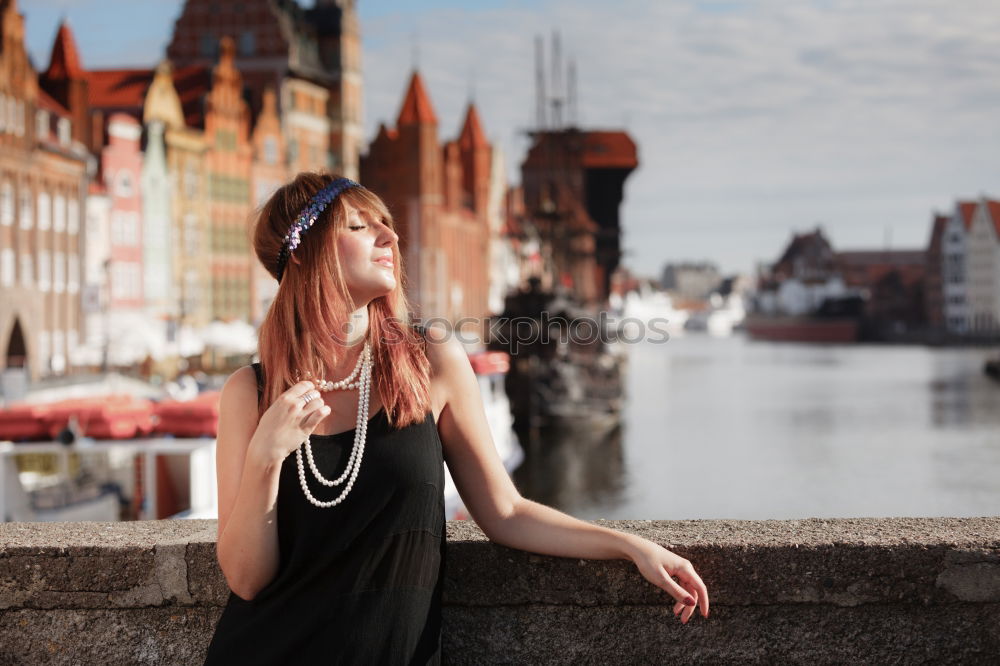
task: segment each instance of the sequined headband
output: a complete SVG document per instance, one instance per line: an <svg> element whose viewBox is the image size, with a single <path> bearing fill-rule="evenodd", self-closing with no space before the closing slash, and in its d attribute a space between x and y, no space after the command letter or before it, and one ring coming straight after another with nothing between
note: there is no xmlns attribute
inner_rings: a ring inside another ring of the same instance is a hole
<svg viewBox="0 0 1000 666"><path fill-rule="evenodd" d="M280 284L288 260L294 250L300 245L302 234L308 230L316 221L320 215L338 195L346 190L361 185L349 179L341 177L336 179L319 191L299 215L284 238L282 247L279 253L277 263L277 279Z"/></svg>

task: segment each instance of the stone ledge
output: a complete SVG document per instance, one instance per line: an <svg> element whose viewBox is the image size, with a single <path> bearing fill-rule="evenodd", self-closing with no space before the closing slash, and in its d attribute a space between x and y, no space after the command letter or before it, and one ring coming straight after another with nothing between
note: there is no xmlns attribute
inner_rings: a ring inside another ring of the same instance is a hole
<svg viewBox="0 0 1000 666"><path fill-rule="evenodd" d="M1000 517L973 518L819 519L784 521L594 521L603 525L647 537L692 560L711 591L712 615L682 626L672 617L668 595L644 581L630 562L582 560L539 556L491 544L472 522L449 522L444 604L446 661L453 663L605 663L610 660L647 662L862 661L989 663L985 656L1000 653ZM125 523L0 524L0 647L0 663L106 663L112 653L115 663L193 663L199 661L229 592L215 559L215 521L154 521Z"/></svg>

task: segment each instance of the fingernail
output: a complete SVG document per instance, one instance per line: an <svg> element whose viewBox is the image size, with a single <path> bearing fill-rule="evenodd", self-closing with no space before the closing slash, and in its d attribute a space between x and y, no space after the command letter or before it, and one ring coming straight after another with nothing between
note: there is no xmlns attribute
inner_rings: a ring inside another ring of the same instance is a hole
<svg viewBox="0 0 1000 666"><path fill-rule="evenodd" d="M684 599L683 603L687 606L694 606L696 602L693 598L689 597L688 597Z"/></svg>

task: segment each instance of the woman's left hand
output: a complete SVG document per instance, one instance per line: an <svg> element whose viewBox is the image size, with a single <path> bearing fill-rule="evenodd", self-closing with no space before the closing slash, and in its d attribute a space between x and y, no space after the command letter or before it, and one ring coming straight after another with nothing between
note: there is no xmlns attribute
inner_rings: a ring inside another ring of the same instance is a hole
<svg viewBox="0 0 1000 666"><path fill-rule="evenodd" d="M707 619L709 611L709 600L707 588L689 561L653 542L643 539L632 555L632 559L642 575L653 584L663 589L676 600L673 611L675 616L680 614L681 622L685 625L698 607ZM676 576L679 581L674 581L672 576Z"/></svg>

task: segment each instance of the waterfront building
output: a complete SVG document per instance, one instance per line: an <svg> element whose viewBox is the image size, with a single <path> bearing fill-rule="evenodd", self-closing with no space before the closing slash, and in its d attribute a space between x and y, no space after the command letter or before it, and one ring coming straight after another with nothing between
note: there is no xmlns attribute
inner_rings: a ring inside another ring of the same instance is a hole
<svg viewBox="0 0 1000 666"><path fill-rule="evenodd" d="M79 62L54 52L48 72L50 80L68 84L45 89L31 64L24 43L24 19L15 0L5 0L0 3L0 211L0 286L5 296L0 302L0 365L4 370L4 384L15 374L22 380L67 372L69 355L81 338L82 316L79 304L83 244L82 219L87 182L88 153L80 139L85 129L75 124L71 106L81 93L80 83L72 83L79 73Z"/></svg>
<svg viewBox="0 0 1000 666"><path fill-rule="evenodd" d="M694 263L689 262L667 264L663 269L660 282L663 289L668 291L676 301L685 302L704 302L720 285L722 278L716 266L709 262Z"/></svg>
<svg viewBox="0 0 1000 666"><path fill-rule="evenodd" d="M565 129L538 130L533 133L533 142L521 167L525 209L539 233L543 244L542 255L552 258L558 284L568 289L583 303L592 305L606 302L610 289L611 276L621 260L619 212L625 180L638 165L637 147L624 131L584 131L570 127Z"/></svg>
<svg viewBox="0 0 1000 666"><path fill-rule="evenodd" d="M228 37L234 40L236 66L242 73L254 117L263 109L265 90L279 91L279 113L288 127L306 128L321 135L316 142L295 144L300 139L288 136L289 160L294 169L301 159L307 162L305 170L329 169L357 179L363 138L362 87L360 30L355 0L318 0L307 10L293 0L249 0L237 3L212 0L186 0L167 49L167 58L177 66L197 64L210 67L218 59L220 39Z"/></svg>
<svg viewBox="0 0 1000 666"><path fill-rule="evenodd" d="M757 310L764 314L802 315L815 312L827 298L838 298L849 294L834 251L822 230L818 226L814 231L801 234L795 234L778 260L770 268L767 274L760 276L756 298Z"/></svg>
<svg viewBox="0 0 1000 666"><path fill-rule="evenodd" d="M489 312L490 220L490 201L501 195L491 195L491 189L502 186L476 108L473 104L468 105L459 138L441 145L438 140L438 121L420 75L413 72L397 118L396 127L391 129L382 124L361 164L361 182L383 197L394 216L407 271L407 293L422 319L443 317L453 322L465 317L482 318Z"/></svg>
<svg viewBox="0 0 1000 666"><path fill-rule="evenodd" d="M847 288L853 291L867 294L864 311L868 324L884 335L896 334L921 328L926 324L925 296L924 292L927 266L927 252L921 249L915 250L876 250L844 251L836 253L836 261Z"/></svg>
<svg viewBox="0 0 1000 666"><path fill-rule="evenodd" d="M968 294L968 314L970 331L975 334L992 335L1000 332L1000 202L981 197L976 203L967 235L967 266L966 275Z"/></svg>
<svg viewBox="0 0 1000 666"><path fill-rule="evenodd" d="M964 334L970 331L970 315L968 297L967 237L972 221L972 217L976 204L969 201L958 201L945 227L941 243L942 265L942 295L946 330L951 333Z"/></svg>

